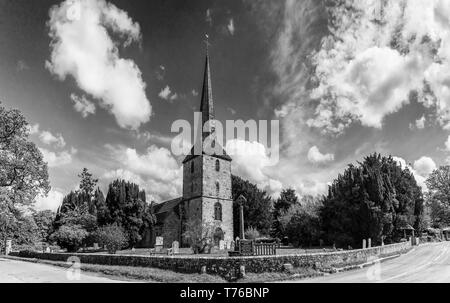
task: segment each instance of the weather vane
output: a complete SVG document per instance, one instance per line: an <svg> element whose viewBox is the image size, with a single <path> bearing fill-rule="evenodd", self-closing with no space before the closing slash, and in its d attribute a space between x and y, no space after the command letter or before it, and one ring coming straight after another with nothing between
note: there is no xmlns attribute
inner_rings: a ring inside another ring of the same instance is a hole
<svg viewBox="0 0 450 303"><path fill-rule="evenodd" d="M211 44L209 42L209 35L207 34L205 34L205 39L204 41L206 45L206 50L208 54L209 47Z"/></svg>

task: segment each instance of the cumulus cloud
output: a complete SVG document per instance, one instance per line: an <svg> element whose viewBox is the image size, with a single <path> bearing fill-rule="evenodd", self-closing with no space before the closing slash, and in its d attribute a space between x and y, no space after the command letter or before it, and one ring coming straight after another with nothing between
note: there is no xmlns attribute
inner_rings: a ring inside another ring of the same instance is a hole
<svg viewBox="0 0 450 303"><path fill-rule="evenodd" d="M40 139L42 143L49 145L54 145L57 147L61 148L65 147L66 143L62 135L60 134L55 135L53 134L49 131L42 131L39 136L39 140Z"/></svg>
<svg viewBox="0 0 450 303"><path fill-rule="evenodd" d="M149 147L144 154L138 153L136 149L129 148L122 146L109 147L112 155L117 164L117 168L107 172L104 176L109 179L120 178L132 181L136 183L146 190L149 200L155 200L155 202L161 202L168 199L177 197L181 195L182 179L182 169L177 162L168 149L154 146Z"/></svg>
<svg viewBox="0 0 450 303"><path fill-rule="evenodd" d="M283 185L282 182L277 179L273 178L267 168L272 166L268 151L263 144L256 142L251 142L239 139L235 139L233 140L229 140L226 145L226 152L233 158L232 167L233 174L235 174L258 185L258 187L265 190L270 194L277 196L281 191Z"/></svg>
<svg viewBox="0 0 450 303"><path fill-rule="evenodd" d="M310 162L314 164L322 164L334 161L334 154L322 154L317 146L312 146L314 147L311 147L308 153L307 157Z"/></svg>
<svg viewBox="0 0 450 303"><path fill-rule="evenodd" d="M414 129L414 127L415 125L415 128L419 129L423 129L425 128L426 118L425 116L422 116L420 119L416 120L414 125L413 126L411 123L410 128L410 129Z"/></svg>
<svg viewBox="0 0 450 303"><path fill-rule="evenodd" d="M39 124L32 124L34 125L29 125L28 128L30 134L33 135L38 134L39 132L39 128L40 128Z"/></svg>
<svg viewBox="0 0 450 303"><path fill-rule="evenodd" d="M176 93L172 93L172 92L169 86L167 85L166 87L161 90L158 96L162 99L170 101L174 101L174 100L178 99L178 94Z"/></svg>
<svg viewBox="0 0 450 303"><path fill-rule="evenodd" d="M49 210L56 211L61 204L63 199L64 195L63 193L57 190L52 189L48 194L47 196L40 195L36 197L34 207L37 210Z"/></svg>
<svg viewBox="0 0 450 303"><path fill-rule="evenodd" d="M81 114L83 118L87 118L89 115L93 115L96 111L96 107L94 103L86 98L84 95L80 97L75 94L71 94L70 98L74 103L74 109Z"/></svg>
<svg viewBox="0 0 450 303"><path fill-rule="evenodd" d="M69 151L65 151L57 152L51 151L45 148L39 148L43 156L44 161L47 162L49 167L51 168L63 166L67 165L71 163L72 163L73 157L77 152L77 150L73 148Z"/></svg>
<svg viewBox="0 0 450 303"><path fill-rule="evenodd" d="M233 18L232 17L229 21L229 22L227 26L228 31L230 35L234 35L235 31L235 27Z"/></svg>
<svg viewBox="0 0 450 303"><path fill-rule="evenodd" d="M392 157L402 168L408 168L414 176L417 183L422 189L422 190L427 191L428 189L426 185L426 180L428 177L437 167L435 163L431 158L424 156L414 162L413 166L407 163L403 158L399 157Z"/></svg>
<svg viewBox="0 0 450 303"><path fill-rule="evenodd" d="M277 89L287 96L282 111L288 110L287 117L293 119L305 113L312 117L307 122L307 126L321 129L328 133L341 133L354 122L358 122L367 127L381 128L385 117L396 112L410 101L411 91L417 91L420 100L425 106L436 109L440 122L445 129L450 127L450 0L434 0L430 1L410 0L365 1L357 0L327 2L323 1L299 1L286 0L285 5L283 22L273 54L273 67L280 79ZM293 109L300 108L304 109L293 113Z"/></svg>
<svg viewBox="0 0 450 303"><path fill-rule="evenodd" d="M446 151L450 151L450 135L445 143L445 145Z"/></svg>
<svg viewBox="0 0 450 303"><path fill-rule="evenodd" d="M52 40L50 60L46 62L46 68L63 82L69 75L74 79L81 90L100 101L100 105L108 110L114 115L119 126L126 128L137 129L141 124L149 121L152 112L152 108L145 92L146 85L142 78L141 71L133 60L121 58L119 52L120 39L125 48L133 42L139 42L141 38L139 25L132 20L126 12L103 0L67 0L58 5L53 6L49 11L50 18L48 22L49 34Z"/></svg>

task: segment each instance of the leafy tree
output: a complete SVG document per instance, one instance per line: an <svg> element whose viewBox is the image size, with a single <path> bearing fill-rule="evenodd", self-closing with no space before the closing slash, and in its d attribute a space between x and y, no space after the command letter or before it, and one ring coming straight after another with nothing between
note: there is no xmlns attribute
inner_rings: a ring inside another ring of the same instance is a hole
<svg viewBox="0 0 450 303"><path fill-rule="evenodd" d="M40 194L47 195L50 189L47 164L43 161L43 157L41 153L34 143L30 142L28 138L29 135L28 124L21 112L17 110L7 110L0 105L0 188L7 189L10 200L16 207L22 205L26 206L31 205L37 195Z"/></svg>
<svg viewBox="0 0 450 303"><path fill-rule="evenodd" d="M245 232L245 239L251 240L255 240L259 238L260 236L260 234L258 230L252 227L249 227Z"/></svg>
<svg viewBox="0 0 450 303"><path fill-rule="evenodd" d="M283 238L285 231L284 233L283 227L280 223L280 217L294 205L299 204L299 200L294 189L285 189L281 192L280 196L274 204L273 215L272 234L274 237Z"/></svg>
<svg viewBox="0 0 450 303"><path fill-rule="evenodd" d="M49 236L52 232L53 221L55 217L55 213L50 210L46 210L42 211L34 211L32 215L37 226L37 236L39 240L43 242L47 241Z"/></svg>
<svg viewBox="0 0 450 303"><path fill-rule="evenodd" d="M77 176L81 179L79 188L81 192L86 194L87 195L92 198L94 197L94 192L98 182L98 179L93 178L93 175L89 172L87 168L83 168L83 169L82 173Z"/></svg>
<svg viewBox="0 0 450 303"><path fill-rule="evenodd" d="M188 220L185 224L185 231L182 236L188 241L194 253L195 254L199 254L210 253L212 248L214 245L214 226L210 223L202 222L199 218Z"/></svg>
<svg viewBox="0 0 450 303"><path fill-rule="evenodd" d="M124 248L128 243L126 235L121 227L116 224L110 224L112 225L107 225L99 228L95 233L95 238L98 243L103 246L106 246L109 253L111 254L115 254L117 250Z"/></svg>
<svg viewBox="0 0 450 303"><path fill-rule="evenodd" d="M111 224L115 223L122 227L128 236L128 243L131 248L141 241L144 230L151 219L149 215L149 207L146 203L145 192L140 190L138 185L133 183L127 182L123 180L114 180L109 186L105 202L108 210L106 212L106 218L102 218L102 223L107 224Z"/></svg>
<svg viewBox="0 0 450 303"><path fill-rule="evenodd" d="M255 228L265 235L269 234L272 222L272 200L270 196L268 196L266 192L258 189L256 185L244 180L239 177L232 175L232 191L233 201L236 201L239 196L242 195L247 199L247 203L244 206L244 228L254 227ZM239 207L238 203L234 202L233 207L233 211L235 238L239 233Z"/></svg>
<svg viewBox="0 0 450 303"><path fill-rule="evenodd" d="M365 158L358 166L350 165L345 172L338 177L329 188L328 196L324 198L321 215L324 231L329 242L345 247L349 244L356 247L361 245L362 239L371 238L374 244L379 244L383 236L387 242L397 241L401 235L400 229L406 223L418 227L422 216L423 206L423 199L421 189L417 184L412 173L407 168L403 169L392 157L383 157L377 153Z"/></svg>
<svg viewBox="0 0 450 303"><path fill-rule="evenodd" d="M442 166L437 169L427 178L426 183L429 190L427 197L427 204L430 210L431 223L435 228L439 228L446 227L450 226L450 166Z"/></svg>
<svg viewBox="0 0 450 303"><path fill-rule="evenodd" d="M78 225L67 224L60 227L56 232L51 235L51 240L56 242L60 247L65 248L70 252L77 252L82 245L85 240L89 235L89 234L82 226Z"/></svg>
<svg viewBox="0 0 450 303"><path fill-rule="evenodd" d="M317 201L306 198L303 203L298 203L291 205L289 209L280 216L279 221L284 233L295 246L308 246L310 247L318 244L322 234L321 231L320 212L321 204Z"/></svg>

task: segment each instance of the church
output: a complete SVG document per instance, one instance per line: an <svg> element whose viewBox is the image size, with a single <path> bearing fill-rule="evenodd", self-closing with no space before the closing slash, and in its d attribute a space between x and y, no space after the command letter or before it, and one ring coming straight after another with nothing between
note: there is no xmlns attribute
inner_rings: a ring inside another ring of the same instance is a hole
<svg viewBox="0 0 450 303"><path fill-rule="evenodd" d="M208 138L214 137L215 127L211 126L208 131L203 130L201 138L195 143L202 143L200 152L194 153L194 146L183 162L183 182L182 197L154 205L152 210L157 222L145 237L150 246L154 246L156 237L163 237L163 247L170 247L173 241L178 241L180 245L185 247L189 245L188 241L183 237L187 222L202 222L202 227L207 226L213 229L213 235L215 246L219 245L219 240L224 240L229 245L233 239L233 210L231 168L232 159L228 156L221 146L214 147L215 153L206 153L203 147L203 142ZM215 120L208 49L207 51L204 72L200 108L202 124ZM212 145L216 144L213 139Z"/></svg>

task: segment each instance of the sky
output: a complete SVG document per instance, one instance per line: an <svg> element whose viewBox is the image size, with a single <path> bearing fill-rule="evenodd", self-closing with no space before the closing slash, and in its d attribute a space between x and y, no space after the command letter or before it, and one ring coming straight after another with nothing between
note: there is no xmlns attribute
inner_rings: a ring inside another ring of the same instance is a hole
<svg viewBox="0 0 450 303"><path fill-rule="evenodd" d="M233 173L255 183L274 197L278 196L282 188L292 187L301 195L326 193L328 184L351 163L355 163L374 151L391 156L413 172L419 184L426 190L425 179L435 168L450 163L450 0L356 0L336 1L307 0L295 1L233 0L227 1L167 0L137 1L76 0L56 1L0 0L0 100L5 107L21 109L30 124L30 138L40 149L48 163L52 189L48 197L37 197L36 208L56 210L65 194L78 187L78 175L85 166L98 178L100 187L105 191L109 182L116 178L130 180L146 190L148 199L157 202L181 196L183 157L174 155L169 147L176 134L171 132L171 124L178 119L192 120L194 111L199 109L205 54L205 33L209 36L209 49L215 110L217 120L278 120L280 124L280 161L274 165L270 164L267 145L235 138L238 147L255 147L254 155L238 154L233 157Z"/></svg>

